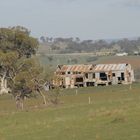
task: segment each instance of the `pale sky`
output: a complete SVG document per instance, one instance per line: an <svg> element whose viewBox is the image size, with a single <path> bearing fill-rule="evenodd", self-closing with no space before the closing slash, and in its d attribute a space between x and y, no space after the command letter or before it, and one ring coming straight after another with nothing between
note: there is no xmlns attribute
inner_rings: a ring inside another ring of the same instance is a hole
<svg viewBox="0 0 140 140"><path fill-rule="evenodd" d="M140 0L0 0L0 27L4 27L20 25L27 27L31 30L33 36L38 37L42 36L57 37L79 37L82 39L105 39L116 38L135 37L140 36Z"/></svg>

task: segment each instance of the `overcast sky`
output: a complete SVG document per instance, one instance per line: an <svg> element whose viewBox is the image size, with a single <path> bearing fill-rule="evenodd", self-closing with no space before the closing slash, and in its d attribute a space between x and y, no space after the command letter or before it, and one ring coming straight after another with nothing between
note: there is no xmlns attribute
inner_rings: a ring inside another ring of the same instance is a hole
<svg viewBox="0 0 140 140"><path fill-rule="evenodd" d="M82 39L103 39L131 37L135 37L140 36L140 0L0 0L0 27L6 27L11 26L20 25L24 26L30 29L35 37L39 37L43 35L51 37L79 37Z"/></svg>

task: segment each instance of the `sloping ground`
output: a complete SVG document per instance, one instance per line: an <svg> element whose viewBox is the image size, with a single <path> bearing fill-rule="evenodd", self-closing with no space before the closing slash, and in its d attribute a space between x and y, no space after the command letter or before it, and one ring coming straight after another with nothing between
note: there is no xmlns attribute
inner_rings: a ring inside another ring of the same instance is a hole
<svg viewBox="0 0 140 140"><path fill-rule="evenodd" d="M90 60L94 60L93 58L94 58L93 54L89 53L91 54L86 53L88 54L83 53L85 54L80 53L82 54L66 54L68 55L61 54L57 55L59 54L38 55L37 57L45 67L46 66L50 65L53 66L54 70L55 70L57 65L60 64L85 64L90 63L86 61L91 58L93 59ZM135 71L135 77L137 81L140 81L140 56L125 56L121 57L113 56L105 56L101 57L96 57L95 61L90 61L91 64L97 64L108 63L106 64L111 63L130 63Z"/></svg>
<svg viewBox="0 0 140 140"><path fill-rule="evenodd" d="M0 97L0 139L3 140L59 140L122 140L140 140L140 132L139 134L140 126L140 84L134 84L131 89L127 86L117 86L101 87L85 88L77 89L77 96L76 93L76 89L70 90L62 90L60 101L64 103L56 106L45 108L37 107L41 104L39 99L26 100L26 108L23 112L15 110L14 100L10 97L5 96ZM91 104L88 104L89 96L91 99Z"/></svg>
<svg viewBox="0 0 140 140"><path fill-rule="evenodd" d="M81 53L77 54L52 54L48 55L50 54L42 55L38 56L38 57L43 64L51 64L55 66L59 64L68 64L68 61L69 60L71 60L71 62L69 64L75 64L72 60L75 59L77 59L76 63L79 64L84 63L82 64L88 63L87 60L88 58L93 57L94 57L92 53L87 53L81 54L83 53L79 54ZM134 67L132 68L136 69L140 68L140 56L124 56L120 57L116 56L105 56L101 57L97 57L97 60L92 62L92 61L89 63L95 63L93 64L98 63L96 64L101 63L129 63ZM48 60L49 57L52 57L51 61Z"/></svg>
<svg viewBox="0 0 140 140"><path fill-rule="evenodd" d="M124 56L120 57L116 56L107 56L109 57L104 57L98 58L100 59L96 62L101 63L108 63L106 64L113 63L127 63L131 64L134 69L136 69L140 68L140 56Z"/></svg>

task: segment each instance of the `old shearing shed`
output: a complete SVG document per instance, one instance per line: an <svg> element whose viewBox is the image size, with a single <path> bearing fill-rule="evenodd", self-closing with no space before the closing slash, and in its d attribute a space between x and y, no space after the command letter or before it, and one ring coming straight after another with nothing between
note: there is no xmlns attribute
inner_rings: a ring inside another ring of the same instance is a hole
<svg viewBox="0 0 140 140"><path fill-rule="evenodd" d="M134 72L130 64L122 63L120 64L99 64L95 65L89 64L71 65L58 65L56 70L55 74L59 79L59 81L55 80L53 81L54 85L60 86L66 88L84 87L93 86L104 85L108 85L127 84L131 84L135 81L134 76Z"/></svg>

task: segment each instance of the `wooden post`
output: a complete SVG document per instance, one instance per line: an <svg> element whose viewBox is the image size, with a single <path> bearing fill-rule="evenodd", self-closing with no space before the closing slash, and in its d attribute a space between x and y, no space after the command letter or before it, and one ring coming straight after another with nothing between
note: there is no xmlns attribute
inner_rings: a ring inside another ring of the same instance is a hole
<svg viewBox="0 0 140 140"><path fill-rule="evenodd" d="M89 100L88 98L89 104L91 104L91 99L89 95Z"/></svg>
<svg viewBox="0 0 140 140"><path fill-rule="evenodd" d="M76 96L78 94L78 90L76 88Z"/></svg>
<svg viewBox="0 0 140 140"><path fill-rule="evenodd" d="M131 91L132 87L132 86L131 83L129 88Z"/></svg>
<svg viewBox="0 0 140 140"><path fill-rule="evenodd" d="M23 102L24 99L21 99L21 103L20 103L22 111L24 108L24 102L23 104L24 100Z"/></svg>

